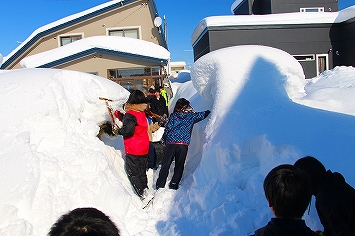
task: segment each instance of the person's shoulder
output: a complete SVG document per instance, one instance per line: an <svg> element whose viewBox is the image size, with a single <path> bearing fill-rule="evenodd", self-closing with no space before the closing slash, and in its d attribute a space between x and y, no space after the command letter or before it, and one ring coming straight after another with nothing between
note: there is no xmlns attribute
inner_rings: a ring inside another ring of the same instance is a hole
<svg viewBox="0 0 355 236"><path fill-rule="evenodd" d="M134 120L138 119L135 117L140 114L136 111L130 110L131 111L127 111L123 117L124 120Z"/></svg>

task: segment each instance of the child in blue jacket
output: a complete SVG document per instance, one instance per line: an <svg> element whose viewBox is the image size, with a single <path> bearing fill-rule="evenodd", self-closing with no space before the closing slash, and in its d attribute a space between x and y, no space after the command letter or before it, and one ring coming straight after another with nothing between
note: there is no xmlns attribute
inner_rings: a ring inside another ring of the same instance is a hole
<svg viewBox="0 0 355 236"><path fill-rule="evenodd" d="M190 141L192 131L194 124L206 118L211 112L208 110L201 112L194 112L191 106L189 101L184 98L180 98L176 103L173 113L171 114L167 123L163 137L165 141L166 146L163 161L156 184L157 189L165 187L167 177L169 173L170 166L173 160L175 160L175 164L174 173L172 178L169 184L169 188L176 190L182 177L183 172L186 158Z"/></svg>

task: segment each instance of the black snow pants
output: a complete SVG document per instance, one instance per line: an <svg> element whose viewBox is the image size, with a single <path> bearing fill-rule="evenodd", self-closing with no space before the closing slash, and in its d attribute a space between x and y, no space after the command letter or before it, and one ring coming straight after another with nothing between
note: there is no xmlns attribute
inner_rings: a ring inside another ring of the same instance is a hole
<svg viewBox="0 0 355 236"><path fill-rule="evenodd" d="M165 186L167 177L168 177L170 166L173 160L175 160L175 162L174 173L169 185L174 185L178 186L183 174L185 162L188 150L188 145L178 144L167 144L166 147L164 155L163 161L156 184L157 189L158 188L164 188Z"/></svg>
<svg viewBox="0 0 355 236"><path fill-rule="evenodd" d="M147 186L148 180L147 182L146 168L148 159L148 155L138 156L127 154L126 153L125 169L129 180L134 189L138 196L142 197L143 193L143 190L149 186Z"/></svg>

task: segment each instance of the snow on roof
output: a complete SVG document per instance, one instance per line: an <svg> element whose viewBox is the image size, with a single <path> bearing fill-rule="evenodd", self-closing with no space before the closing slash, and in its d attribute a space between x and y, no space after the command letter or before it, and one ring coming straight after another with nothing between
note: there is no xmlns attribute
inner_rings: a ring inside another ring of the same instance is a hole
<svg viewBox="0 0 355 236"><path fill-rule="evenodd" d="M234 14L234 9L238 7L243 1L244 0L236 0L231 6L231 13Z"/></svg>
<svg viewBox="0 0 355 236"><path fill-rule="evenodd" d="M61 59L66 58L87 50L95 48L110 50L110 51L127 53L152 58L163 60L168 60L170 57L170 52L162 46L147 41L131 38L122 37L116 36L94 36L79 40L61 47L50 50L27 57L21 60L22 67L27 68L35 68Z"/></svg>
<svg viewBox="0 0 355 236"><path fill-rule="evenodd" d="M170 62L170 65L173 66L186 66L186 62L182 61L176 61L174 62Z"/></svg>
<svg viewBox="0 0 355 236"><path fill-rule="evenodd" d="M124 0L111 0L111 1L104 3L94 7L78 13L68 16L48 24L41 27L37 29L25 40L9 54L5 57L4 56L4 61L8 60L12 56L25 45L29 42L37 35L48 30L56 27L61 25L65 23L79 18L99 10L110 6L122 1Z"/></svg>
<svg viewBox="0 0 355 236"><path fill-rule="evenodd" d="M268 25L286 25L309 24L325 24L340 23L355 17L355 5L338 12L311 12L303 13L305 12L283 13L278 14L258 15L242 15L220 16L207 17L200 21L200 22L196 27L192 35L191 44L193 45L204 32L210 27L235 26Z"/></svg>

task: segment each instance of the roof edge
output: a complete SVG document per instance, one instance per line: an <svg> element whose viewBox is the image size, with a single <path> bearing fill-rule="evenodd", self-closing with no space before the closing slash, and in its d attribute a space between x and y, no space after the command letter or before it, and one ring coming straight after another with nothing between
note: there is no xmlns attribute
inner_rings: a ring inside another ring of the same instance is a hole
<svg viewBox="0 0 355 236"><path fill-rule="evenodd" d="M152 57L141 55L131 53L123 52L95 47L64 57L57 60L30 68L51 68L71 61L76 60L83 57L97 53L107 54L110 55L117 56L134 59L139 60L148 61L154 63L156 63L162 65L166 65L169 61L166 59Z"/></svg>

